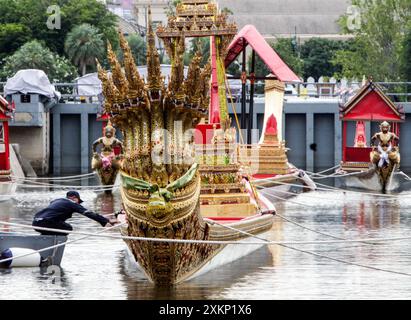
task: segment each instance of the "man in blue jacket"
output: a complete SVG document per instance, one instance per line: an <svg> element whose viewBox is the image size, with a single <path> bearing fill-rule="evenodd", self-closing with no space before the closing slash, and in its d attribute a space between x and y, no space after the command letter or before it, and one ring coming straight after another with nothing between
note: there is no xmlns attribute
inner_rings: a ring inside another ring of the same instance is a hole
<svg viewBox="0 0 411 320"><path fill-rule="evenodd" d="M32 225L35 227L39 227L72 231L73 229L71 225L65 222L68 219L72 218L72 213L78 213L87 217L100 223L103 227L113 225L118 221L115 219L108 219L103 216L90 211L85 208L81 205L82 201L78 192L74 191L69 191L66 196L67 197L54 200L50 203L48 207L36 213ZM45 231L34 228L37 231L44 235L65 235L68 233L61 232Z"/></svg>

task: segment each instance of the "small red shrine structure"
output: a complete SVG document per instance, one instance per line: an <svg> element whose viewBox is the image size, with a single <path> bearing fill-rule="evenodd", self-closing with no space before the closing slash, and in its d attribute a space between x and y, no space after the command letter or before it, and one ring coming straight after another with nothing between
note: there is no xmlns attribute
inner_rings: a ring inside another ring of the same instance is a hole
<svg viewBox="0 0 411 320"><path fill-rule="evenodd" d="M9 113L11 109L8 102L2 97L0 95L0 180L2 176L9 176L11 172L10 163L9 137L9 129L8 122L10 119Z"/></svg>
<svg viewBox="0 0 411 320"><path fill-rule="evenodd" d="M366 138L363 131L365 121L372 122L381 122L386 121L390 123L392 132L399 136L400 127L399 123L405 121L405 114L402 106L397 107L384 93L382 88L377 84L369 80L347 104L340 109L340 118L343 122L342 134L343 144L342 166L347 167L347 169L353 169L352 166L366 168L370 162L370 157L371 147L366 146ZM348 121L356 121L356 139L354 146L347 146L347 131ZM358 145L358 140L363 140L364 143Z"/></svg>

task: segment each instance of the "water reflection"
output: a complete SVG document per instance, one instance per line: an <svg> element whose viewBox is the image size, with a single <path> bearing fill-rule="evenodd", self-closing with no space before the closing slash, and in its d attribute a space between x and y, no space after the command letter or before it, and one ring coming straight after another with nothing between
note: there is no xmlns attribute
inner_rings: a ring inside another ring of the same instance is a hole
<svg viewBox="0 0 411 320"><path fill-rule="evenodd" d="M140 273L131 268L127 261L125 245L121 240L104 238L89 238L89 239L67 245L61 269L51 270L37 268L0 270L0 299L294 299L342 299L411 298L411 283L408 277L343 264L275 245L265 247L238 261L195 279L172 288L156 288ZM278 213L302 225L321 232L347 239L367 237L394 237L409 236L411 224L407 213L411 210L411 194L403 194L402 198L388 199L370 195L366 196L344 192L311 192L296 196L289 201L276 203ZM408 272L411 261L411 251L407 241L372 244L358 243L296 245L296 249L302 249L356 263L397 271ZM35 212L57 197L64 196L64 191L20 193L15 201L1 203L0 220L29 224ZM330 238L300 227L277 217L268 238L277 241L307 241L326 240ZM110 195L85 191L81 193L87 208L103 214L109 214L120 209L121 202L118 194ZM69 222L74 225L75 230L100 231L100 226L93 221L76 214ZM70 240L79 238L73 235Z"/></svg>
<svg viewBox="0 0 411 320"><path fill-rule="evenodd" d="M365 200L359 200L355 202L344 202L342 210L342 222L346 228L351 228L355 227L361 230L375 230L387 227L392 227L400 224L401 209L399 201L396 199L383 199L372 198Z"/></svg>
<svg viewBox="0 0 411 320"><path fill-rule="evenodd" d="M194 299L211 299L210 294L212 291L213 295L219 295L221 291L230 286L234 283L243 281L243 279L259 272L261 267L271 266L273 259L267 246L256 251L247 257L242 258L237 261L198 277L190 281L182 283L172 288L168 287L160 288L156 287L151 283L147 281L144 275L139 271L135 270L129 261L129 258L125 252L120 263L120 268L127 294L128 299L160 300L167 299L175 299L179 300Z"/></svg>

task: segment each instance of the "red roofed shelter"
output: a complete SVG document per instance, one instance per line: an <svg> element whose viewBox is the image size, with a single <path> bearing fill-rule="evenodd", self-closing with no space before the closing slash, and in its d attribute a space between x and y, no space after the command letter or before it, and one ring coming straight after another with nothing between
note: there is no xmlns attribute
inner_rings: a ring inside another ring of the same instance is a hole
<svg viewBox="0 0 411 320"><path fill-rule="evenodd" d="M251 131L253 127L253 116L255 80L278 80L284 82L302 82L299 78L288 66L268 43L253 25L246 25L235 37L228 48L228 52L225 59L225 65L226 69L242 52L242 72L241 77L234 77L230 79L242 79L241 128L246 129L247 127L245 113L246 115L246 81L250 80L250 96L249 113L248 136L248 142L251 143ZM256 54L260 57L270 70L273 76L269 77L265 75L255 75L255 58ZM249 45L252 49L252 55L251 70L247 76L246 64L247 48Z"/></svg>
<svg viewBox="0 0 411 320"><path fill-rule="evenodd" d="M405 121L405 115L403 107L397 107L383 92L382 88L377 84L370 81L359 90L359 91L340 111L340 118L343 122L343 162L369 162L372 148L368 147L355 147L347 146L347 125L348 121L354 121L358 122L363 121L370 121L381 122L386 121L391 124L391 130L399 137L399 123Z"/></svg>

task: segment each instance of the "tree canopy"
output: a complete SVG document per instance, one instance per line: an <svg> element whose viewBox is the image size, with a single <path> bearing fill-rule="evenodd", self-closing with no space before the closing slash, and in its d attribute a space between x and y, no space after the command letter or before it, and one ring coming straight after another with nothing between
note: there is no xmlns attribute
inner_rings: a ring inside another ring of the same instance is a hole
<svg viewBox="0 0 411 320"><path fill-rule="evenodd" d="M77 75L76 68L66 59L57 55L37 40L30 41L17 50L13 55L6 58L5 61L4 67L0 75L0 77L3 81L12 76L18 71L22 69L37 69L42 70L48 75L50 82L68 82L73 80Z"/></svg>
<svg viewBox="0 0 411 320"><path fill-rule="evenodd" d="M104 49L105 45L102 39L102 34L98 34L98 29L88 24L82 24L75 27L67 36L65 44L65 51L70 60L77 66L84 76L87 72L87 67L91 67L92 71L95 71L96 64L94 60L98 59L101 61L104 54Z"/></svg>
<svg viewBox="0 0 411 320"><path fill-rule="evenodd" d="M96 27L103 36L103 41L110 40L116 48L118 41L116 26L117 19L115 15L108 11L102 2L95 0L0 0L0 25L12 24L19 25L21 29L27 33L21 32L19 37L39 40L47 44L51 50L61 55L64 55L64 45L67 34L76 26L87 23ZM49 29L47 23L51 14L47 13L47 9L53 5L57 5L60 7L61 19L61 29ZM1 48L0 54L6 55L11 54L17 49L15 45L9 48ZM15 38L16 43L19 44L26 42L19 39Z"/></svg>
<svg viewBox="0 0 411 320"><path fill-rule="evenodd" d="M359 12L358 16L347 14L340 19L340 24L345 33L354 35L354 40L353 47L351 48L338 51L335 58L335 62L342 65L342 76L350 76L361 77L364 75L378 81L398 81L403 79L403 74L402 70L404 66L403 51L406 28L410 21L411 17L411 1L407 0L382 0L374 1L352 0L352 4L357 8Z"/></svg>
<svg viewBox="0 0 411 320"><path fill-rule="evenodd" d="M24 44L29 41L32 37L31 30L27 26L16 23L8 23L0 25L0 66L2 61L10 52L14 52Z"/></svg>
<svg viewBox="0 0 411 320"><path fill-rule="evenodd" d="M402 73L403 79L408 82L410 82L411 80L411 22L409 22L405 34L403 46L403 51L401 59L401 62L403 66Z"/></svg>
<svg viewBox="0 0 411 320"><path fill-rule="evenodd" d="M147 60L146 59L146 45L144 39L138 34L132 34L126 37L126 38L130 47L132 54L137 65L138 66L145 65ZM122 50L118 50L117 55L118 56L120 61L123 61L123 54Z"/></svg>

